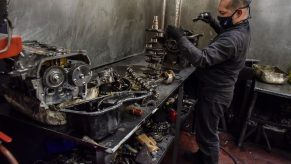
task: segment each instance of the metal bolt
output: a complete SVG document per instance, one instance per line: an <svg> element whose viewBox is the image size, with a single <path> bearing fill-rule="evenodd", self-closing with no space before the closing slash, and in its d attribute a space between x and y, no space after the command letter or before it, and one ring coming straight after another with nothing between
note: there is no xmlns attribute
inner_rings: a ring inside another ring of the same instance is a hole
<svg viewBox="0 0 291 164"><path fill-rule="evenodd" d="M83 74L81 74L79 75L80 79L84 79L85 77L85 75Z"/></svg>

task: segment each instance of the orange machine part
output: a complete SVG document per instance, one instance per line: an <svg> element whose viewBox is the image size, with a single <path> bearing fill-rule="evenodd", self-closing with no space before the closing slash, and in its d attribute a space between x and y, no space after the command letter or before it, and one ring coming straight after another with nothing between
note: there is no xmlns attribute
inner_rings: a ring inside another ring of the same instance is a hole
<svg viewBox="0 0 291 164"><path fill-rule="evenodd" d="M22 50L23 48L22 44L22 40L20 36L12 36L11 44L7 51L3 53L0 54L0 59L10 58L11 57L18 56ZM6 47L7 43L7 37L3 38L1 38L0 41L0 50L4 49Z"/></svg>

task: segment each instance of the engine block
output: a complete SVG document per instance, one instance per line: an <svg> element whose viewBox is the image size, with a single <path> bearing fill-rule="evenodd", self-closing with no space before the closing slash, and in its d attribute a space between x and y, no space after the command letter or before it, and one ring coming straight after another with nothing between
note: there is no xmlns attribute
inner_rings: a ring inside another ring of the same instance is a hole
<svg viewBox="0 0 291 164"><path fill-rule="evenodd" d="M13 104L19 107L28 109L22 109L21 111L28 115L45 112L45 117L56 117L54 118L49 120L49 118L35 118L39 121L50 124L65 124L65 119L62 113L53 110L55 105L76 99L85 99L87 95L87 85L90 81L92 77L92 73L90 69L90 60L84 51L74 51L45 44L40 43L36 41L28 41L23 43L24 45L24 50L19 56L13 59L14 60L11 65L11 69L8 75L10 79L8 84L3 88L6 88L5 98ZM35 109L31 108L34 103ZM63 119L58 121L57 122L58 118ZM46 113L48 112L54 112L52 113ZM37 117L41 116L33 116Z"/></svg>

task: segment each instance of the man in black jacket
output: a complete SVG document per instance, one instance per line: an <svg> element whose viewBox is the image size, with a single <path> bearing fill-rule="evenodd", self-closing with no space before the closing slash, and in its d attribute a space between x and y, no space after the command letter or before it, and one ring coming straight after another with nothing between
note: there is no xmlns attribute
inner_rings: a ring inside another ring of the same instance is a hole
<svg viewBox="0 0 291 164"><path fill-rule="evenodd" d="M195 153L186 153L185 155L189 160L196 161L198 163L217 164L219 159L219 147L218 128L219 120L232 101L234 86L237 80L238 74L245 64L246 54L250 44L250 29L248 20L250 16L250 0L221 0L218 9L218 22L213 18L210 13L201 13L197 18L211 25L218 34L208 46L201 50L195 47L187 38L182 35L182 30L173 26L168 26L167 31L168 35L174 38L178 42L179 48L184 56L191 62L191 64L197 67L198 83L199 87L198 92L198 101L195 121L196 129L196 139L199 146L199 151Z"/></svg>

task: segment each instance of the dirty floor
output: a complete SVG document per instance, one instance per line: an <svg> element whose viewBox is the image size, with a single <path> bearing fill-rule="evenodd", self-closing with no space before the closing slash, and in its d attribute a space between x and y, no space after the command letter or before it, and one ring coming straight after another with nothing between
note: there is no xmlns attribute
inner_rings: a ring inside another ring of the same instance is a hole
<svg viewBox="0 0 291 164"><path fill-rule="evenodd" d="M263 147L250 143L246 143L243 148L239 149L231 136L225 133L220 133L220 137L221 145L226 151L231 153L235 157L238 164L291 164L291 152L281 151L275 150L270 153L266 151ZM181 132L180 145L178 159L178 164L191 164L183 159L183 152L186 150L190 150L196 152L198 148L197 144L195 140L195 136L187 132ZM220 153L220 159L219 164L232 164L234 163L228 154L221 150ZM163 164L172 164L172 155L173 153L171 148L167 153L162 163Z"/></svg>

